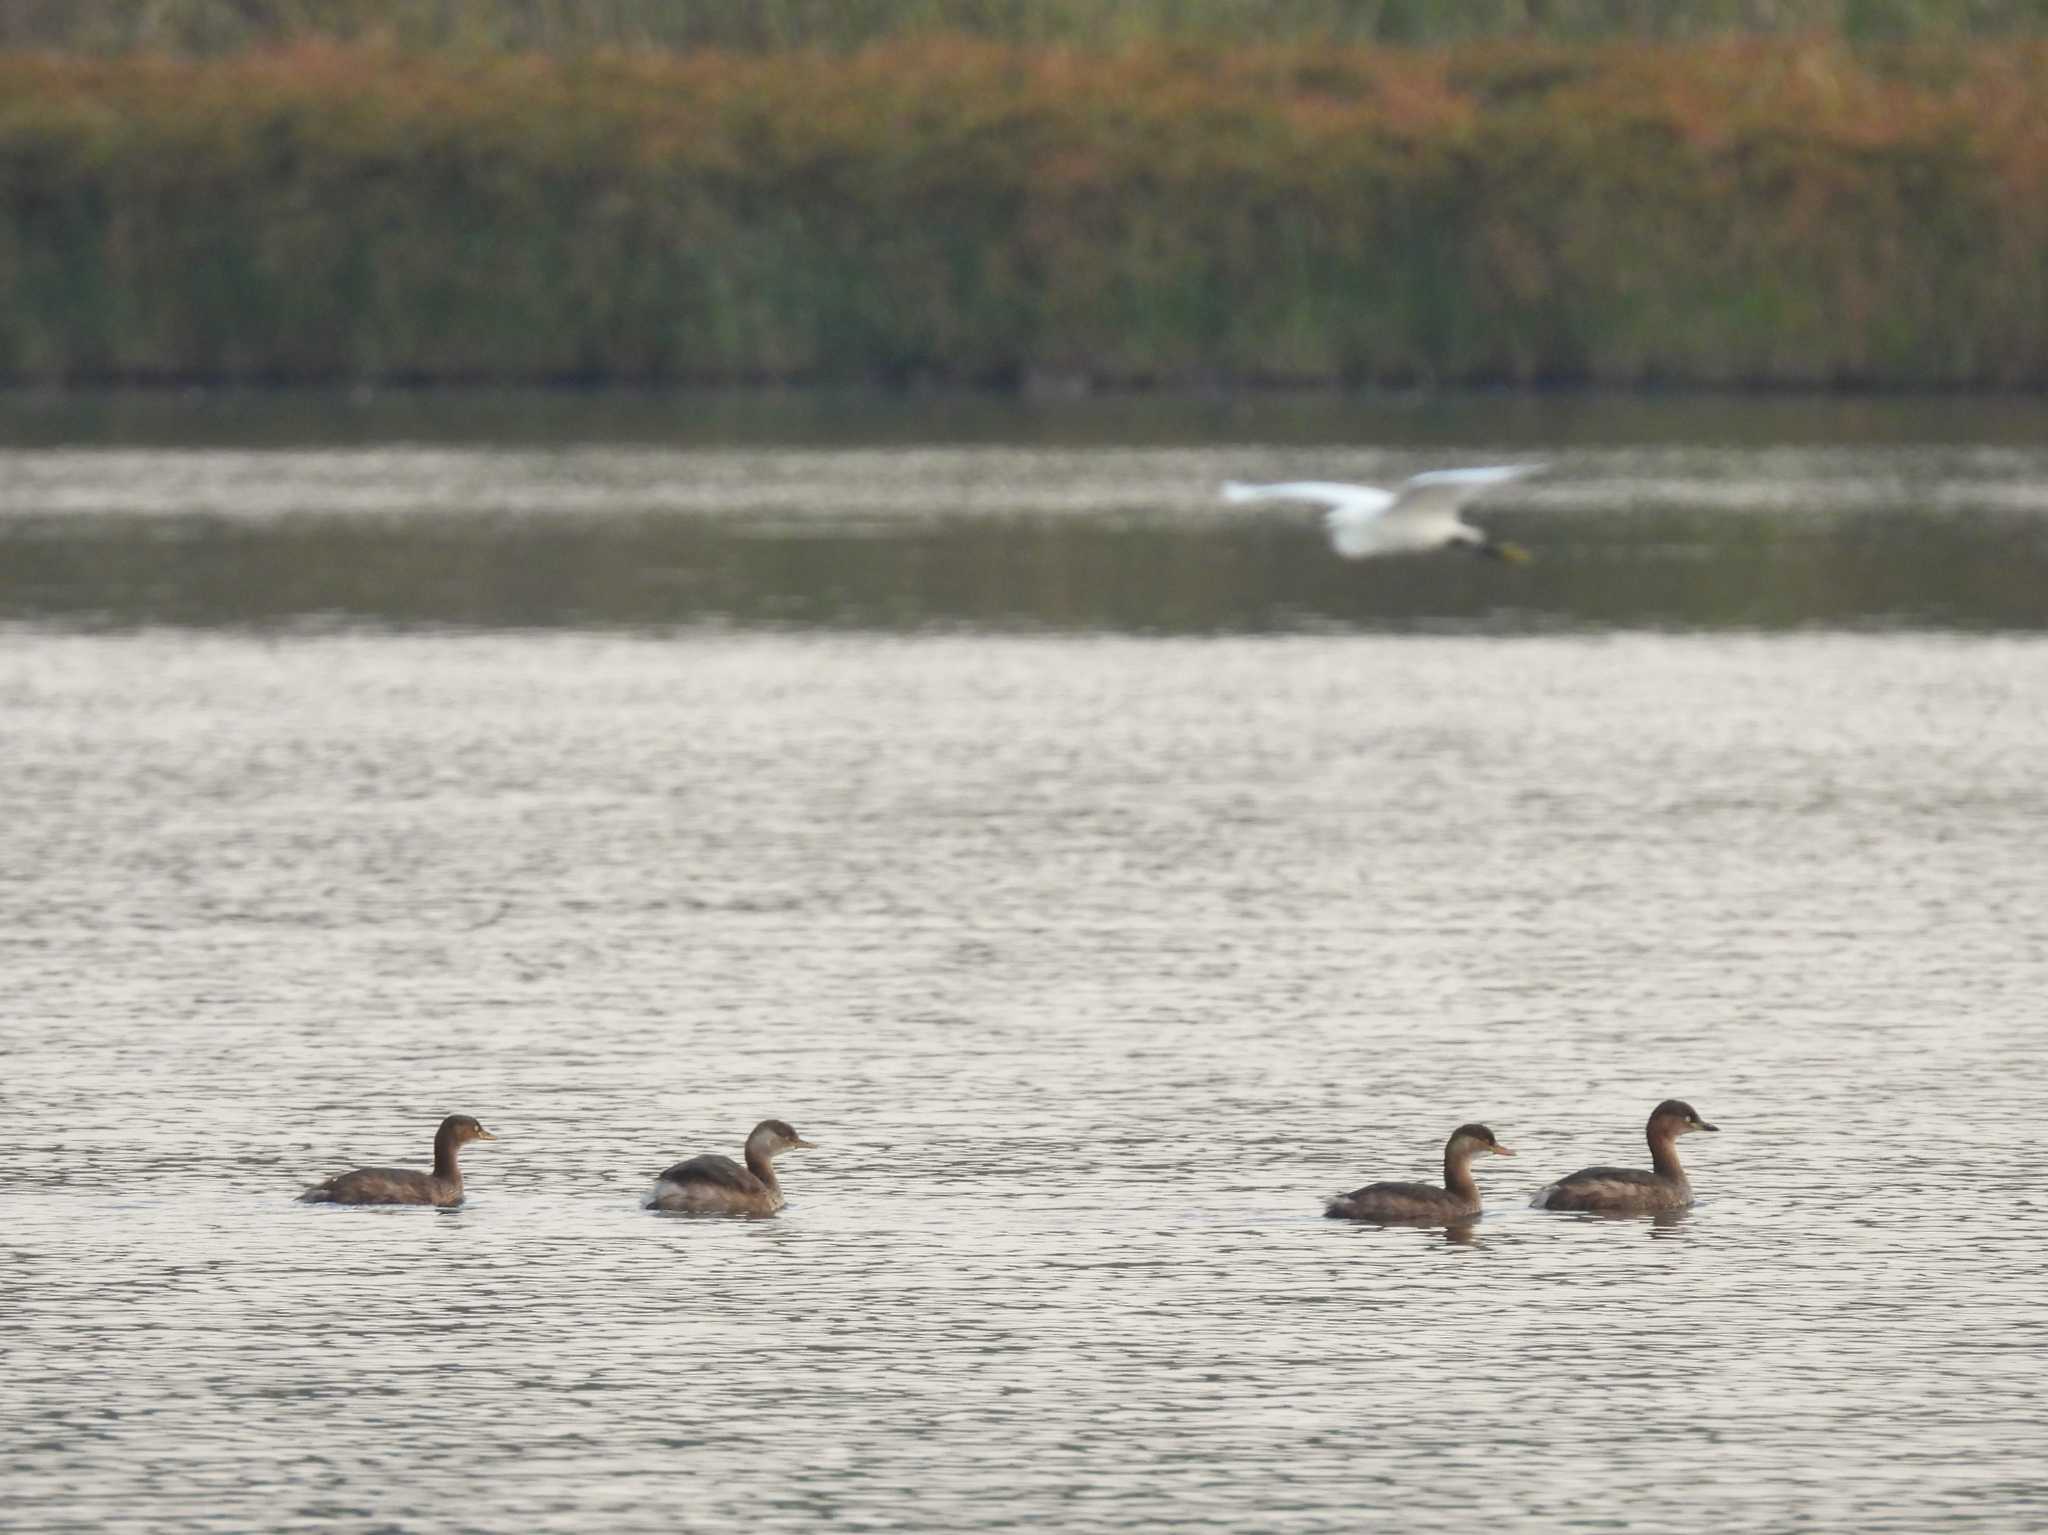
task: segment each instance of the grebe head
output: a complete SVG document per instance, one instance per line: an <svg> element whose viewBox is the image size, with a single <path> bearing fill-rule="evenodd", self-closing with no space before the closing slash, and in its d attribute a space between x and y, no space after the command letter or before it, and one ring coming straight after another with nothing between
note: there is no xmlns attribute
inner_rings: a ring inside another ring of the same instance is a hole
<svg viewBox="0 0 2048 1535"><path fill-rule="evenodd" d="M789 1123L778 1119L769 1119L759 1123L748 1136L747 1146L771 1158L791 1149L810 1149L816 1144L802 1138Z"/></svg>
<svg viewBox="0 0 2048 1535"><path fill-rule="evenodd" d="M1650 1117L1649 1131L1653 1137L1662 1134L1680 1135L1700 1131L1716 1132L1719 1126L1704 1121L1689 1103L1679 1100L1666 1100L1658 1105Z"/></svg>
<svg viewBox="0 0 2048 1535"><path fill-rule="evenodd" d="M1505 1156L1516 1155L1512 1150L1499 1142L1489 1127L1476 1123L1468 1123L1458 1128L1453 1134L1450 1148L1454 1154L1461 1153L1468 1156L1481 1153Z"/></svg>
<svg viewBox="0 0 2048 1535"><path fill-rule="evenodd" d="M481 1125L477 1119L466 1115L452 1115L445 1118L437 1132L437 1141L444 1139L456 1146L479 1140L496 1140L496 1136Z"/></svg>

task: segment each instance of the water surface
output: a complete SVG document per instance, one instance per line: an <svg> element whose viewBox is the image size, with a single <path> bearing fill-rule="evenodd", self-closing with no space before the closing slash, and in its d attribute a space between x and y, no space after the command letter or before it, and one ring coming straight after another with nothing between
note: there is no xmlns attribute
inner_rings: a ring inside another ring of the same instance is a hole
<svg viewBox="0 0 2048 1535"><path fill-rule="evenodd" d="M2048 648L2039 637L2040 467L2024 445L1576 441L1499 519L1566 568L1546 602L1500 597L1493 566L1342 567L1306 524L1242 524L1206 498L1213 477L1299 462L1271 437L1225 441L498 445L27 444L0 458L0 962L0 1295L0 1525L24 1529L1472 1529L2018 1530L2046 1523L2042 1197L2029 1154L2047 989ZM1675 1223L1583 1221L1522 1208L1537 1183L1588 1162L1640 1161L1642 1118L1675 1093L1725 1128L1684 1143L1702 1204ZM774 1113L821 1144L785 1163L792 1206L774 1222L678 1221L636 1207L651 1174ZM1375 1178L1431 1176L1447 1131L1474 1117L1522 1153L1480 1169L1490 1211L1467 1242L1320 1220L1319 1197ZM450 1214L297 1207L298 1188L346 1165L425 1161L434 1121L475 1112L504 1139L469 1149L470 1203ZM1424 466L1428 445L1319 442L1317 472ZM1474 430L1452 460L1538 445ZM1849 527L1899 530L1860 563Z"/></svg>
<svg viewBox="0 0 2048 1535"><path fill-rule="evenodd" d="M668 629L709 624L869 630L988 629L1163 633L1828 627L2038 630L2048 626L2048 456L2031 402L1135 401L1001 406L992 402L627 399L273 400L15 403L1 414L0 618L105 629L153 625ZM1222 481L1322 478L1391 482L1445 464L1529 461L1549 467L1483 502L1486 526L1535 550L1536 563L1513 570L1465 557L1356 564L1333 558L1312 508L1222 505Z"/></svg>

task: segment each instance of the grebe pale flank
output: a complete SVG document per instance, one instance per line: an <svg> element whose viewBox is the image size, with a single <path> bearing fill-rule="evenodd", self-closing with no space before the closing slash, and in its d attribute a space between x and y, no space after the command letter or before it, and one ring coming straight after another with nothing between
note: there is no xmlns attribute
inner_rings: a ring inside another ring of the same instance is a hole
<svg viewBox="0 0 2048 1535"><path fill-rule="evenodd" d="M1422 1183L1385 1182L1369 1185L1329 1201L1325 1216L1394 1224L1441 1225L1478 1215L1481 1208L1480 1196L1469 1165L1474 1155L1481 1153L1511 1157L1515 1153L1497 1141L1493 1132L1484 1124L1468 1123L1452 1133L1444 1148L1444 1188Z"/></svg>
<svg viewBox="0 0 2048 1535"><path fill-rule="evenodd" d="M784 1120L771 1119L760 1122L749 1135L744 1148L745 1167L720 1154L705 1154L674 1164L660 1175L645 1204L650 1208L677 1213L767 1216L776 1213L785 1204L773 1166L773 1158L785 1151L813 1147Z"/></svg>
<svg viewBox="0 0 2048 1535"><path fill-rule="evenodd" d="M459 1147L471 1141L497 1139L473 1117L453 1114L442 1121L434 1140L434 1169L432 1173L392 1168L365 1168L337 1175L301 1194L300 1202L358 1205L426 1205L449 1208L460 1204L465 1196L458 1161Z"/></svg>
<svg viewBox="0 0 2048 1535"><path fill-rule="evenodd" d="M1530 1202L1535 1208L1620 1215L1651 1214L1682 1209L1692 1203L1692 1192L1674 1145L1678 1136L1698 1131L1717 1132L1718 1126L1705 1122L1687 1102L1667 1099L1653 1110L1645 1128L1653 1162L1652 1171L1598 1166L1582 1169L1538 1191Z"/></svg>

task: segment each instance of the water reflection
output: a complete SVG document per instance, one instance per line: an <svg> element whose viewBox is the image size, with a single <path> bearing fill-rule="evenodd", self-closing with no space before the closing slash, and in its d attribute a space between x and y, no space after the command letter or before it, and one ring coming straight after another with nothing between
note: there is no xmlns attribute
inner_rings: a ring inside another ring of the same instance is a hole
<svg viewBox="0 0 2048 1535"><path fill-rule="evenodd" d="M1569 485L1546 491L1568 503L1540 511L1487 513L1488 528L1535 548L1536 564L1511 569L1453 554L1354 564L1332 558L1311 518L992 515L845 528L824 517L769 525L756 518L678 513L357 516L308 513L256 520L209 514L18 515L0 521L0 618L102 626L276 627L327 621L393 626L644 629L711 624L900 630L951 628L1178 633L1440 628L1534 631L1564 627L1777 628L1874 625L2017 630L2048 628L2048 522L1935 517L1903 510L1869 510L1813 522L1770 513L1571 511Z"/></svg>
<svg viewBox="0 0 2048 1535"><path fill-rule="evenodd" d="M289 397L0 401L0 619L79 626L669 629L700 626L1178 633L1447 629L1900 627L2011 631L2048 628L2048 463L2031 401L1955 402L1157 400L1038 406L1027 402L520 396L347 401ZM1488 499L1475 520L1537 553L1519 570L1447 555L1354 565L1331 557L1309 509L1222 506L1222 481L1327 478L1390 484L1432 466L1547 459L1547 475Z"/></svg>
<svg viewBox="0 0 2048 1535"><path fill-rule="evenodd" d="M778 445L980 443L1172 445L1225 441L1325 446L1371 442L1438 450L1482 442L1548 451L1587 444L1707 443L1752 448L1786 444L1911 445L1950 442L1993 443L2032 449L2041 441L2043 405L2033 396L1812 396L1535 394L1366 394L1258 392L1204 396L1157 394L1043 398L821 390L740 392L298 390L194 390L180 392L0 392L0 446L143 445L291 448L419 443L526 445L587 444Z"/></svg>
<svg viewBox="0 0 2048 1535"><path fill-rule="evenodd" d="M1618 1225L1637 1225L1646 1228L1647 1235L1653 1240L1671 1238L1680 1234L1679 1229L1694 1217L1694 1209L1690 1207L1681 1210L1662 1211L1647 1215L1639 1212L1599 1211L1541 1211L1541 1219L1571 1224Z"/></svg>
<svg viewBox="0 0 2048 1535"><path fill-rule="evenodd" d="M1475 1216L1446 1224L1423 1221L1378 1221L1338 1218L1336 1224L1381 1235L1412 1233L1428 1233L1450 1245L1473 1247L1484 1245L1478 1228L1484 1216Z"/></svg>

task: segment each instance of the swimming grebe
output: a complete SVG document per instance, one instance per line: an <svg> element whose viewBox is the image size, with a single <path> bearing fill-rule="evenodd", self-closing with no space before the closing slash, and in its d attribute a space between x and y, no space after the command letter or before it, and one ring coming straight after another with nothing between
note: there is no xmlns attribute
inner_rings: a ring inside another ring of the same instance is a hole
<svg viewBox="0 0 2048 1535"><path fill-rule="evenodd" d="M1471 1159L1480 1152L1509 1157L1515 1153L1498 1142L1493 1132L1483 1124L1469 1123L1453 1132L1444 1148L1444 1188L1422 1183L1382 1182L1334 1198L1326 1207L1325 1216L1392 1224L1441 1225L1470 1218L1480 1213L1480 1196L1470 1168Z"/></svg>
<svg viewBox="0 0 2048 1535"><path fill-rule="evenodd" d="M748 1136L744 1149L745 1167L720 1154L705 1154L674 1164L660 1175L645 1204L650 1208L677 1213L767 1216L776 1213L785 1203L773 1167L773 1158L787 1150L812 1148L786 1121L771 1119L760 1122Z"/></svg>
<svg viewBox="0 0 2048 1535"><path fill-rule="evenodd" d="M1689 1103L1668 1099L1654 1108L1645 1128L1654 1167L1649 1171L1602 1166L1582 1169L1538 1191L1531 1201L1533 1207L1554 1210L1626 1215L1674 1211L1692 1204L1693 1194L1674 1147L1678 1136L1697 1131L1717 1132L1718 1126L1703 1121Z"/></svg>
<svg viewBox="0 0 2048 1535"><path fill-rule="evenodd" d="M301 1194L300 1202L358 1205L426 1205L450 1208L460 1204L464 1198L463 1182L457 1159L460 1146L472 1141L497 1139L473 1117L453 1114L442 1121L434 1140L434 1169L432 1173L392 1168L365 1168L337 1175Z"/></svg>

